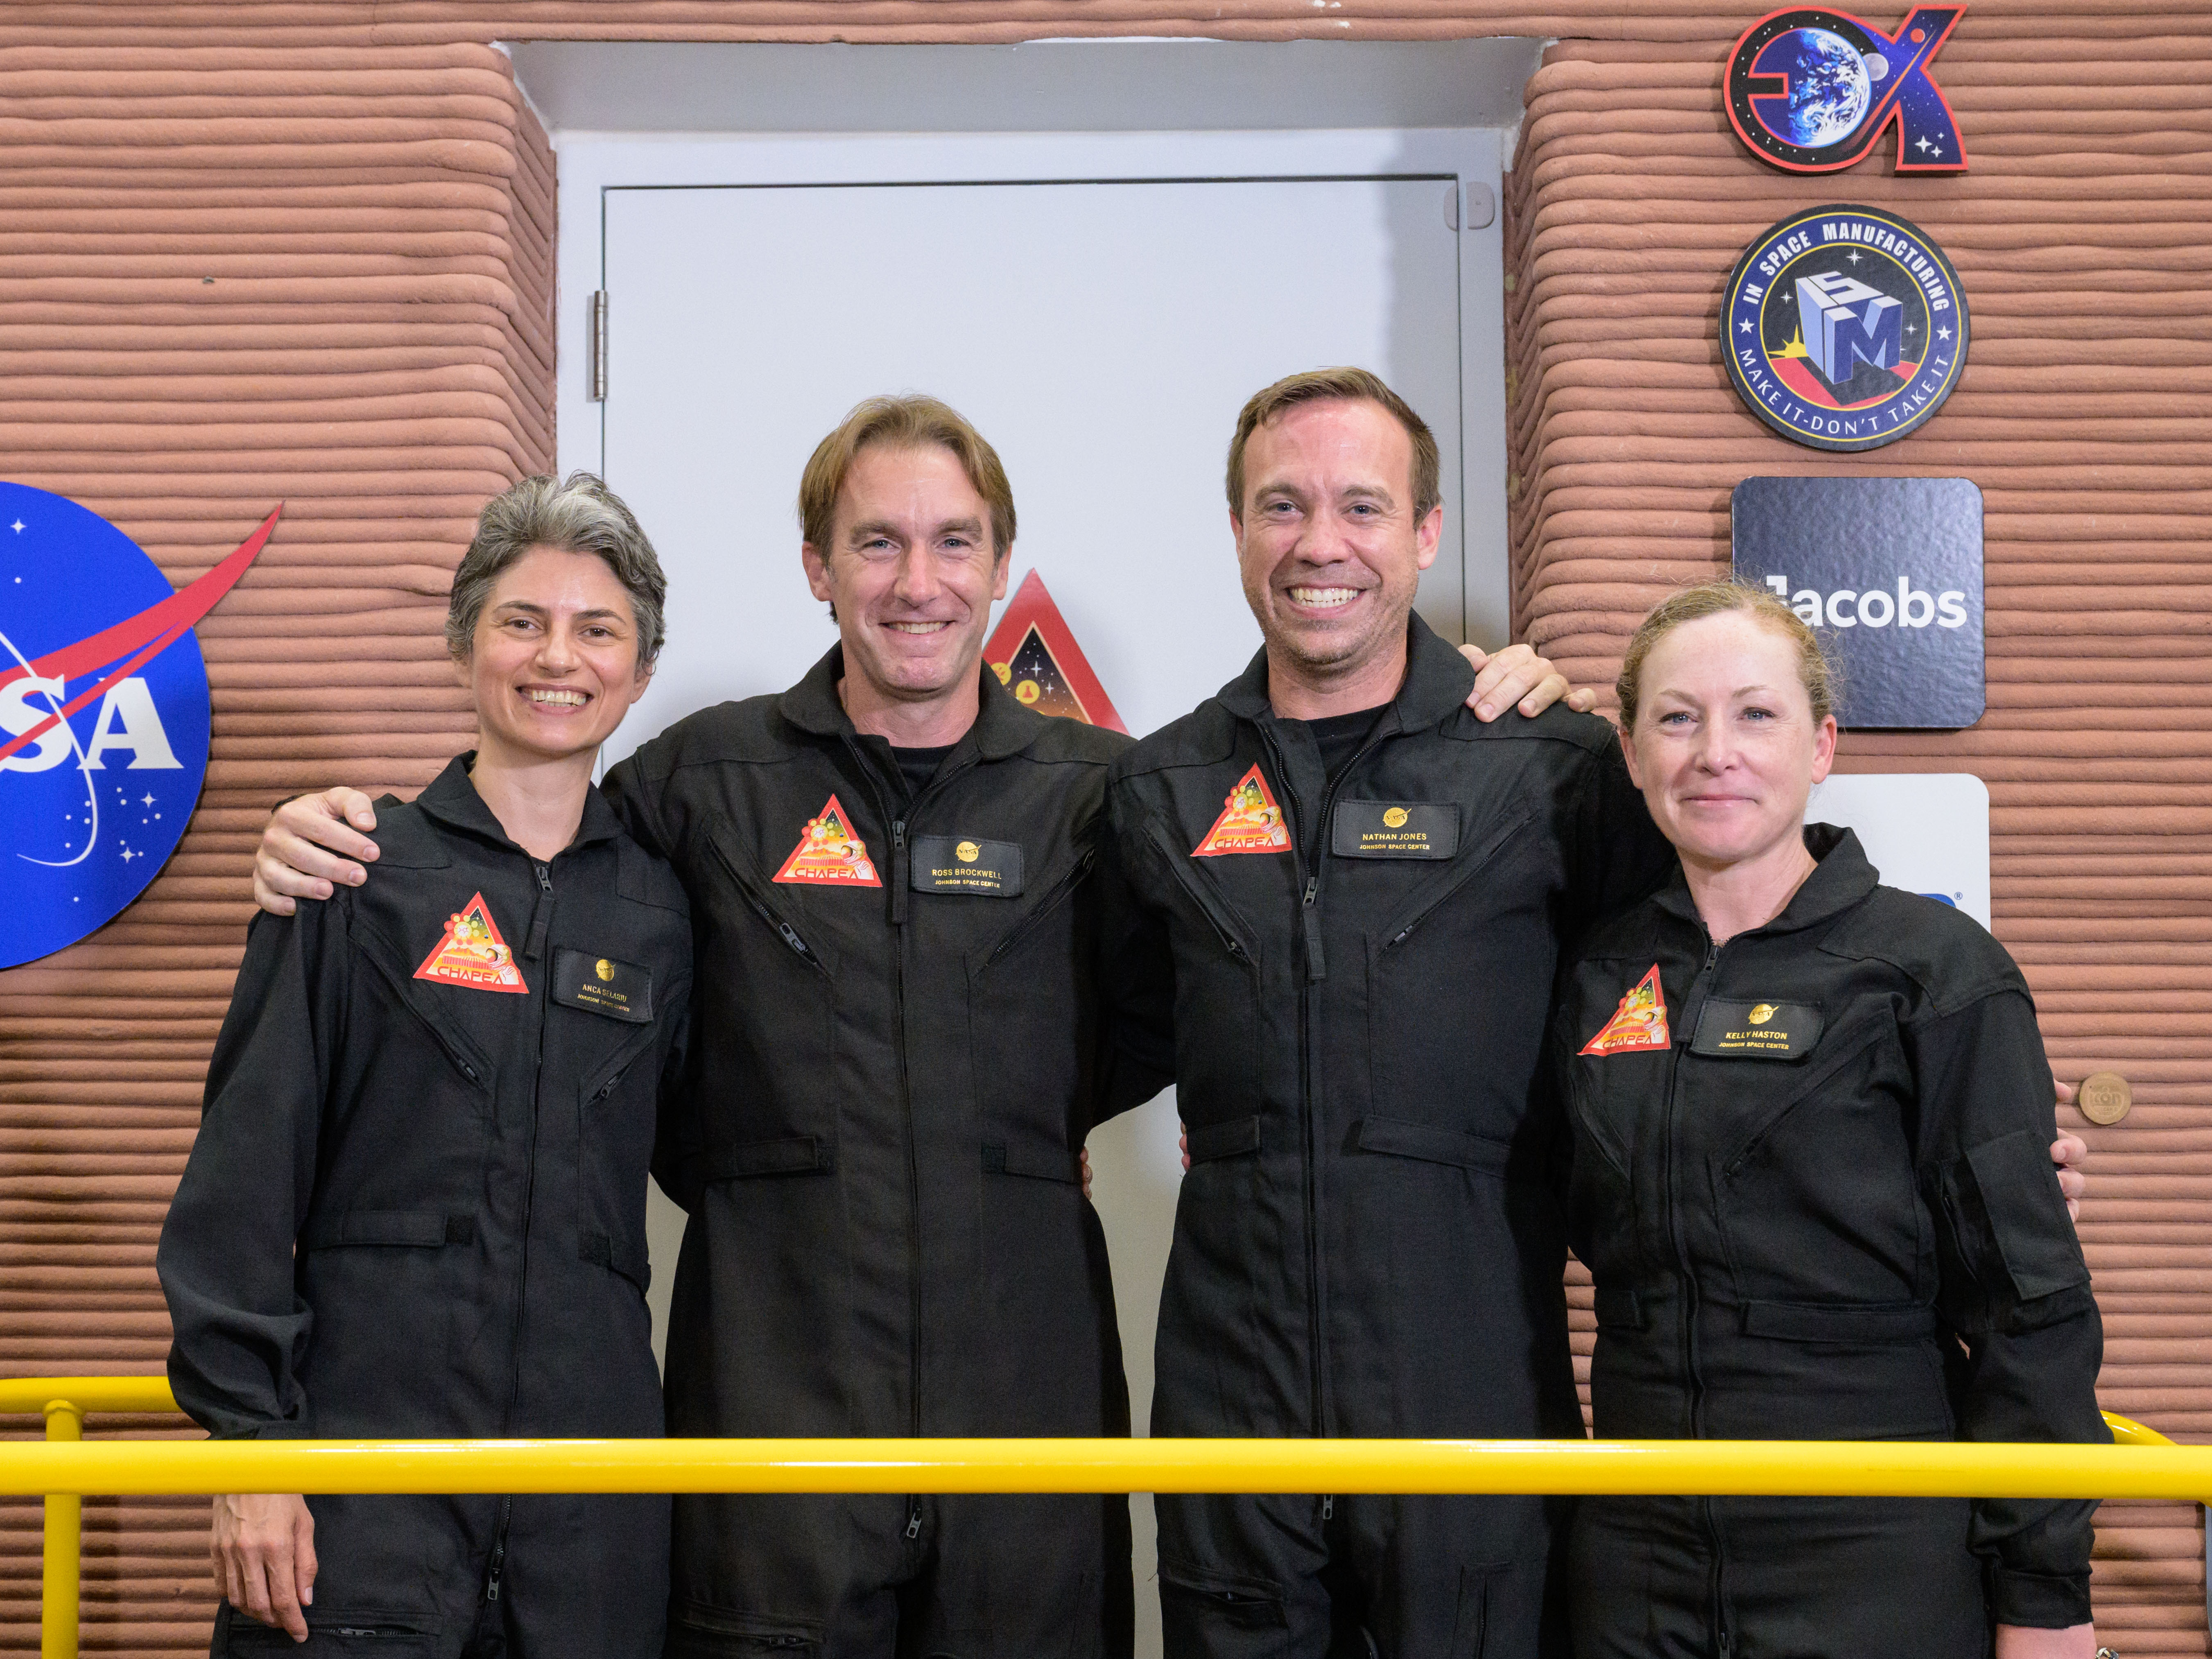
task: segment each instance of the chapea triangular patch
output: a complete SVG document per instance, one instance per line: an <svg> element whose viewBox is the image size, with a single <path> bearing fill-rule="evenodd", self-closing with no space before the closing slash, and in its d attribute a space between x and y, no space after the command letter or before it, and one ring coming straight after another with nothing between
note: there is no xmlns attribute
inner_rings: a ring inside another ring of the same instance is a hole
<svg viewBox="0 0 2212 1659"><path fill-rule="evenodd" d="M1623 996L1613 1015L1579 1053L1583 1055L1605 1055L1624 1052L1666 1049L1672 1046L1659 969L1656 963L1632 990Z"/></svg>
<svg viewBox="0 0 2212 1659"><path fill-rule="evenodd" d="M1291 836L1282 813L1258 764L1255 763L1227 797L1223 811L1192 854L1194 858L1236 854L1274 854L1291 850Z"/></svg>
<svg viewBox="0 0 2212 1659"><path fill-rule="evenodd" d="M460 912L447 916L443 935L413 976L416 979L499 993L522 994L529 989L480 892L476 892Z"/></svg>
<svg viewBox="0 0 2212 1659"><path fill-rule="evenodd" d="M880 887L882 884L862 840L853 832L844 810L833 793L818 815L807 821L799 843L774 878L776 883L833 884Z"/></svg>

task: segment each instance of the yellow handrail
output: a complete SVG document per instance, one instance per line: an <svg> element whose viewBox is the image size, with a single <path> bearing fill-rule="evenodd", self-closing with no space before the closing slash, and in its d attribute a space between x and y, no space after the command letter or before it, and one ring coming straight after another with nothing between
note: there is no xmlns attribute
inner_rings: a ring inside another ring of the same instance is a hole
<svg viewBox="0 0 2212 1659"><path fill-rule="evenodd" d="M2212 1488L2212 1447L2180 1446L2133 1420L2105 1413L2118 1444L2106 1446L1940 1442L1314 1440L1310 1439L782 1439L82 1442L84 1412L173 1412L167 1381L155 1376L0 1380L0 1413L44 1413L47 1441L0 1443L0 1494L47 1495L41 1659L76 1659L80 1496L89 1493L738 1492L805 1493L1198 1492L1202 1492L1552 1493L2195 1498Z"/></svg>

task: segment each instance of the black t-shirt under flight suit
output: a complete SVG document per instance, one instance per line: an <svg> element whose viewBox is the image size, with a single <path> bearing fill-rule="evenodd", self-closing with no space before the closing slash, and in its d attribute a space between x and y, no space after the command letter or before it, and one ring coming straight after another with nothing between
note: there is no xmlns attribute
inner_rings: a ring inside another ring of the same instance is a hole
<svg viewBox="0 0 2212 1659"><path fill-rule="evenodd" d="M1820 863L1777 920L1713 948L1681 877L1583 941L1565 982L1553 1052L1574 1131L1571 1236L1595 1279L1599 1328L1591 1384L1600 1437L2108 1441L2094 1394L2102 1342L2088 1275L2046 1152L2056 1133L2049 1072L2027 985L2002 947L1973 921L1940 902L1881 886L1850 831L1814 825L1805 835ZM2092 1504L2081 1501L1583 1498L1572 1549L1577 1651L1589 1658L1717 1651L1736 1659L1967 1659L1989 1653L1994 1622L2061 1627L2087 1621Z"/></svg>
<svg viewBox="0 0 2212 1659"><path fill-rule="evenodd" d="M1604 721L1559 708L1486 725L1464 707L1474 671L1416 618L1405 684L1332 779L1317 744L1341 734L1271 713L1265 653L1218 696L1117 761L1109 786L1109 981L1128 999L1127 1041L1171 1051L1190 1152L1160 1313L1152 1431L1177 1436L1529 1437L1582 1432L1565 1331L1564 1220L1549 1177L1558 1127L1539 1077L1558 958L1574 932L1653 886L1667 858ZM1158 1498L1167 1650L1177 1656L1314 1655L1363 1626L1387 1655L1537 1653L1550 1597L1556 1506L1537 1498Z"/></svg>
<svg viewBox="0 0 2212 1659"><path fill-rule="evenodd" d="M236 1437L657 1437L663 1420L647 1308L646 1182L663 1073L678 1066L689 1006L691 942L684 896L670 871L625 836L595 790L571 846L543 866L509 840L469 780L464 755L409 805L383 799L368 882L284 918L258 913L208 1076L203 1124L163 1231L156 1263L175 1329L168 1373L180 1406L215 1436ZM669 1506L661 1496L309 1496L319 1565L306 1647L225 1606L216 1621L214 1653L404 1652L436 1659L490 1652L514 1659L647 1659L661 1650Z"/></svg>
<svg viewBox="0 0 2212 1659"><path fill-rule="evenodd" d="M915 789L884 741L857 733L841 707L842 651L835 648L793 690L695 714L613 769L608 794L642 842L669 857L690 894L697 933L696 1038L681 1114L655 1157L661 1185L689 1212L665 1352L669 1431L685 1436L1092 1436L1127 1432L1127 1405L1103 1231L1079 1183L1079 1155L1092 1124L1163 1086L1139 1067L1108 1076L1096 978L1095 836L1107 764L1126 738L1022 708L984 667L977 721ZM676 1655L753 1655L769 1646L823 1656L1127 1654L1133 1620L1127 1499L1090 1497L796 1497L704 1495L676 1499L670 1640Z"/></svg>

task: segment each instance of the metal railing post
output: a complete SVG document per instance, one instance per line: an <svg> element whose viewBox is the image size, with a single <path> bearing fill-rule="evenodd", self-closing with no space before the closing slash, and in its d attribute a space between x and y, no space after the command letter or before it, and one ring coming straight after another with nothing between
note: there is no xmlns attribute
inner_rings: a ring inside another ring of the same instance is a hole
<svg viewBox="0 0 2212 1659"><path fill-rule="evenodd" d="M40 1659L78 1659L81 1581L82 1498L76 1494L48 1494L45 1497ZM76 1441L82 1438L84 1413L70 1401L49 1401L43 1408L48 1441Z"/></svg>

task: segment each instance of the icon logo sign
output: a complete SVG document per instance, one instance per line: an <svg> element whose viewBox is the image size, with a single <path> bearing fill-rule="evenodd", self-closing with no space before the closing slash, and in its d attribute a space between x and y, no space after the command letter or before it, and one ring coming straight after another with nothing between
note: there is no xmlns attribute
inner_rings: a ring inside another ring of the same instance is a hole
<svg viewBox="0 0 2212 1659"><path fill-rule="evenodd" d="M1126 733L1126 727L1035 569L1027 573L984 647L985 659L1020 702L1039 713L1075 720Z"/></svg>
<svg viewBox="0 0 2212 1659"><path fill-rule="evenodd" d="M0 482L0 969L44 957L95 932L140 896L180 841L203 787L209 754L210 702L205 665L192 630L258 556L277 522L273 512L245 543L182 590L175 590L154 562L115 526L66 498L19 484Z"/></svg>
<svg viewBox="0 0 2212 1659"><path fill-rule="evenodd" d="M444 933L413 976L417 979L484 991L510 994L526 994L528 988L508 947L479 891L473 894L461 911L447 917Z"/></svg>
<svg viewBox="0 0 2212 1659"><path fill-rule="evenodd" d="M1966 364L1969 338L1968 307L1955 271L1942 250L1917 228L1894 215L1863 206L1840 204L1809 210L1776 223L1744 251L1728 279L1721 326L1730 380L1751 410L1773 429L1806 446L1844 453L1873 449L1908 435L1930 419L1954 388Z"/></svg>
<svg viewBox="0 0 2212 1659"><path fill-rule="evenodd" d="M862 840L854 834L844 810L833 793L818 815L808 820L798 845L773 879L778 883L881 887L882 884Z"/></svg>
<svg viewBox="0 0 2212 1659"><path fill-rule="evenodd" d="M1291 837L1281 811L1257 763L1253 764L1225 799L1224 810L1193 853L1194 858L1237 854L1276 854L1291 849Z"/></svg>
<svg viewBox="0 0 2212 1659"><path fill-rule="evenodd" d="M1729 116L1740 138L1764 160L1792 172L1815 173L1846 168L1865 157L1892 124L1896 125L1898 173L1955 173L1968 166L1952 112L1928 67L1966 8L1963 5L1916 7L1890 35L1849 13L1822 7L1790 7L1756 21L1738 40L1729 61L1726 86Z"/></svg>
<svg viewBox="0 0 2212 1659"><path fill-rule="evenodd" d="M1659 968L1655 963L1633 988L1622 997L1613 1015L1579 1052L1583 1055L1603 1056L1623 1052L1668 1049L1671 1044Z"/></svg>

